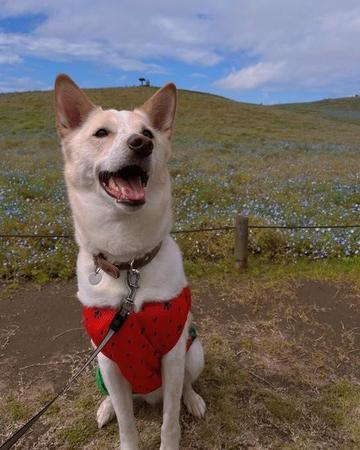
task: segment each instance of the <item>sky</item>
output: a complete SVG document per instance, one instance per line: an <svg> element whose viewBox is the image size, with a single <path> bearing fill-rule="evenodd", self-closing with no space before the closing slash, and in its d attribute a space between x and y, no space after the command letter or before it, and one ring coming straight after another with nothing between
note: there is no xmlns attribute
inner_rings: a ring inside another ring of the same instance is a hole
<svg viewBox="0 0 360 450"><path fill-rule="evenodd" d="M169 80L175 82L179 88L209 92L241 101L267 104L309 101L325 98L351 96L360 93L360 2L356 0L184 0L180 1L162 0L55 0L0 0L0 92L52 89L57 73L67 73L82 87L132 86L139 84L138 77L148 78L152 85L160 86Z"/></svg>

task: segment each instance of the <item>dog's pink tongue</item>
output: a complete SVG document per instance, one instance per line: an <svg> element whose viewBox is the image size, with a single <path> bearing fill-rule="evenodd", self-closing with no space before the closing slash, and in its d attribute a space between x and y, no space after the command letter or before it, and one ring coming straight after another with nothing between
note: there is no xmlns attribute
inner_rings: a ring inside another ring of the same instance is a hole
<svg viewBox="0 0 360 450"><path fill-rule="evenodd" d="M126 199L132 201L137 201L145 199L145 193L143 185L140 176L129 177L126 181L123 177L113 177L114 180L121 192L121 196Z"/></svg>

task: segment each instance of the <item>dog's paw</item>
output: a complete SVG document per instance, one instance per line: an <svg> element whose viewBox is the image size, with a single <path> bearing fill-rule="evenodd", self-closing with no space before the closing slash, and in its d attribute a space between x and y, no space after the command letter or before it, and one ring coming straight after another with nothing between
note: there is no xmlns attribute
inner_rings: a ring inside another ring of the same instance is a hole
<svg viewBox="0 0 360 450"><path fill-rule="evenodd" d="M194 417L199 418L199 419L204 417L206 409L206 405L205 402L202 397L198 394L191 388L191 389L184 393L183 400L185 405L187 409Z"/></svg>
<svg viewBox="0 0 360 450"><path fill-rule="evenodd" d="M179 444L171 445L164 445L162 443L159 450L179 450Z"/></svg>
<svg viewBox="0 0 360 450"><path fill-rule="evenodd" d="M96 417L99 429L101 428L110 422L115 418L115 413L110 397L106 397L102 402L99 407L97 411Z"/></svg>
<svg viewBox="0 0 360 450"><path fill-rule="evenodd" d="M120 448L120 450L138 450L139 448L137 444L125 444L121 443Z"/></svg>

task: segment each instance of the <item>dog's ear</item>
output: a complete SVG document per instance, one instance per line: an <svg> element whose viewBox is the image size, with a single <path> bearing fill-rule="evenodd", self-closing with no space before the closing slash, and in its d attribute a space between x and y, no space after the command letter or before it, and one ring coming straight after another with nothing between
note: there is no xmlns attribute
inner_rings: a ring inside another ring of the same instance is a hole
<svg viewBox="0 0 360 450"><path fill-rule="evenodd" d="M172 132L176 109L176 86L172 83L168 83L158 91L138 109L146 113L150 120L153 127L158 130L163 132L167 132L170 138Z"/></svg>
<svg viewBox="0 0 360 450"><path fill-rule="evenodd" d="M70 132L81 125L88 115L95 107L95 106L78 86L74 82L70 77L65 74L61 74L57 76L55 84L55 100L56 124L58 132L61 138L63 138Z"/></svg>

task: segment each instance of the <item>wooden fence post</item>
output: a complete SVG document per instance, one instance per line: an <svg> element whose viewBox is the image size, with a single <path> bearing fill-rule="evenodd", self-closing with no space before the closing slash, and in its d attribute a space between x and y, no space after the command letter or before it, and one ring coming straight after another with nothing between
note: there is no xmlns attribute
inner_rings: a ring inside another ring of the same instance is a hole
<svg viewBox="0 0 360 450"><path fill-rule="evenodd" d="M236 265L238 269L247 269L248 251L248 217L238 215L235 218L235 255Z"/></svg>

